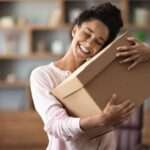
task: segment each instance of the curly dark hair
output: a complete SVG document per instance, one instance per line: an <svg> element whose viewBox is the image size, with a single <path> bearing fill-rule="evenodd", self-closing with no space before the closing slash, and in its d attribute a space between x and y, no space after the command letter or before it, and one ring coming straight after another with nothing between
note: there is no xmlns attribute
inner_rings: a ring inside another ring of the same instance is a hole
<svg viewBox="0 0 150 150"><path fill-rule="evenodd" d="M95 19L102 21L108 28L109 30L109 35L108 39L105 44L104 46L110 43L116 36L119 32L121 28L123 25L123 21L122 19L120 10L114 5L109 2L105 2L107 3L104 3L94 7L92 7L83 11L76 19L73 24L73 26L76 25L82 25L82 23Z"/></svg>

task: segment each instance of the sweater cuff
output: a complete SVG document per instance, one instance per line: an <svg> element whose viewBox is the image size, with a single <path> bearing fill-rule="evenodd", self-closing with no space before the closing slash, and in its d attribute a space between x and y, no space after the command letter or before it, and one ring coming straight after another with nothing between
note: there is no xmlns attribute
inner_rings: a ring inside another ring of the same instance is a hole
<svg viewBox="0 0 150 150"><path fill-rule="evenodd" d="M70 124L69 122L70 127L69 125L68 128L70 131L70 133L73 132L73 136L74 134L76 139L79 135L80 135L84 133L84 132L80 127L80 118L75 118L71 117L69 120ZM73 128L73 131L70 130L72 130Z"/></svg>

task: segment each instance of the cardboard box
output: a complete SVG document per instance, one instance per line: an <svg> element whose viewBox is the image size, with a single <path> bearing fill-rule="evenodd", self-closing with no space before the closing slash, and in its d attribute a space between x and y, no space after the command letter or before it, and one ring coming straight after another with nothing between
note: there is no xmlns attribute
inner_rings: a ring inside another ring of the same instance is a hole
<svg viewBox="0 0 150 150"><path fill-rule="evenodd" d="M119 46L128 45L126 38L129 34L125 33L120 36L111 43L96 55L82 65L74 72L64 81L59 85L51 91L53 95L55 95L73 115L81 117L92 115L98 113L103 109L113 93L116 93L121 100L128 99L132 100L138 105L142 103L148 97L150 97L150 63L142 63L140 64L132 70L128 72L127 66L128 68L129 64L120 64L118 59L116 59L116 48Z"/></svg>

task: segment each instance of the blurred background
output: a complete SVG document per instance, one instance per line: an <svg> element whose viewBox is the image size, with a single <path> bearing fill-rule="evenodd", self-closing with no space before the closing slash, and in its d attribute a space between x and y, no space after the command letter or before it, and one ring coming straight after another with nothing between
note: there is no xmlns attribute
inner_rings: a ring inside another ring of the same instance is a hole
<svg viewBox="0 0 150 150"><path fill-rule="evenodd" d="M45 150L47 143L47 138L43 130L43 124L34 109L29 86L29 77L32 69L40 65L47 64L63 56L71 40L70 35L71 24L81 11L91 6L108 1L109 0L0 0L0 150ZM128 121L123 124L118 130L119 137L118 142L118 150L139 150L150 149L150 100L146 100L142 106L138 108ZM138 40L150 43L150 0L110 0L113 3L121 9L124 22L124 27L122 31L129 30Z"/></svg>

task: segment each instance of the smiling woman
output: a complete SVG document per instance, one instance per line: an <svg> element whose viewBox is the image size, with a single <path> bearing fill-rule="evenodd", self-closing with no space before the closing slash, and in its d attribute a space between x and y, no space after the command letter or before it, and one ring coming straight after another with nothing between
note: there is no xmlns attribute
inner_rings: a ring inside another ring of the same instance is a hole
<svg viewBox="0 0 150 150"><path fill-rule="evenodd" d="M73 53L76 60L76 61L80 61L80 63L89 57L91 57L95 55L101 48L102 50L102 48L104 44L107 40L109 33L108 27L102 22L97 20L92 20L94 21L88 21L84 23L80 26L75 25L72 32L74 44Z"/></svg>
<svg viewBox="0 0 150 150"><path fill-rule="evenodd" d="M101 113L83 118L79 118L75 117L69 115L63 106L54 96L49 94L50 89L51 90L70 75L74 71L89 58L93 56L114 39L122 26L123 25L120 10L110 3L104 3L104 4L94 7L88 9L82 12L79 16L75 21L72 31L72 41L64 57L56 61L44 66L39 67L34 70L31 75L31 87L32 95L35 107L37 111L41 117L44 123L44 128L48 136L49 140L49 144L46 150L106 150L116 150L116 137L114 132L111 132L105 135L89 141L88 135L86 134L89 130L93 132L95 128L107 128L113 127L117 124L119 124L129 116L134 107L134 105L131 101L127 100L120 104L116 105L115 102L117 99L116 93L111 97L109 102Z"/></svg>

